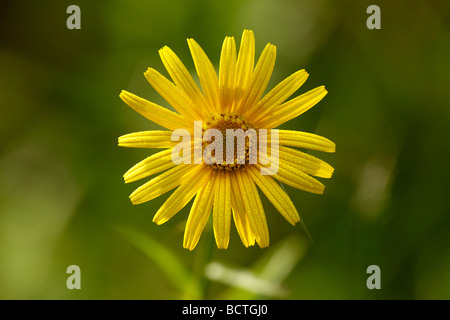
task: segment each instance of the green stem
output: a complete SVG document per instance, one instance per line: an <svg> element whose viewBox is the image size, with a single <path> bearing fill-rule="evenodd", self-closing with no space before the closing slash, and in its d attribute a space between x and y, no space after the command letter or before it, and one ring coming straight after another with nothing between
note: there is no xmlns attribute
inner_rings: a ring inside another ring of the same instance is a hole
<svg viewBox="0 0 450 320"><path fill-rule="evenodd" d="M211 262L213 253L214 241L214 237L211 237L211 232L205 232L204 236L208 235L207 239L202 239L205 241L200 241L196 248L197 252L194 262L194 266L193 270L195 279L197 279L198 285L200 289L200 299L205 299L207 298L210 285L210 281L206 278L205 273L205 269L207 265Z"/></svg>

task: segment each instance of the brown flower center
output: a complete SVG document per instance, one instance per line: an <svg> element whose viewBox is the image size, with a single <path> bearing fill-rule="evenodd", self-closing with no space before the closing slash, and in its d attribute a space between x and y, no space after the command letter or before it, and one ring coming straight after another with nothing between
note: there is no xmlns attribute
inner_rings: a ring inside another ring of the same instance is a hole
<svg viewBox="0 0 450 320"><path fill-rule="evenodd" d="M219 154L216 157L216 147L211 152L210 157L206 156L204 160L209 163L211 168L217 170L225 170L232 171L240 168L245 164L249 164L249 154L250 146L256 146L256 131L249 126L246 121L241 118L236 114L219 113L212 116L206 123L203 128L203 135L209 129L216 129L220 131L222 135L222 160ZM203 141L203 151L214 142L217 137L213 136L210 141ZM254 132L255 132L254 140L249 136ZM215 157L215 161L210 158Z"/></svg>

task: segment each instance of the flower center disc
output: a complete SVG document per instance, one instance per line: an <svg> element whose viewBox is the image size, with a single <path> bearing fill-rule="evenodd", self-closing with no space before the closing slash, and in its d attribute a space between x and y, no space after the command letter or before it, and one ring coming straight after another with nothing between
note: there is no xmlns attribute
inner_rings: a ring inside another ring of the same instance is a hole
<svg viewBox="0 0 450 320"><path fill-rule="evenodd" d="M225 170L232 171L241 168L244 164L249 163L249 154L251 139L246 139L245 136L238 134L237 138L234 133L229 139L233 139L233 146L227 150L227 134L231 134L233 132L238 132L240 128L245 133L247 130L252 129L245 121L236 114L219 113L212 116L206 123L203 129L203 133L209 129L218 129L222 134L222 163L217 163L205 158L205 162L210 163L210 168L217 170ZM242 138L245 139L245 153L239 150L237 140ZM203 150L215 140L212 137L212 141L203 141ZM234 155L234 163L227 163L226 160L229 154L228 158L232 158L231 154ZM211 157L215 157L215 148L211 153ZM232 131L227 133L227 129L232 129Z"/></svg>

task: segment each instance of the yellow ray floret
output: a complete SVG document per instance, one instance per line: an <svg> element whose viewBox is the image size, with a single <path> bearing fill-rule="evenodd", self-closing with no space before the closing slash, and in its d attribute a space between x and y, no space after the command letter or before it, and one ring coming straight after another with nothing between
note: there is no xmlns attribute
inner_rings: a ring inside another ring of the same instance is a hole
<svg viewBox="0 0 450 320"><path fill-rule="evenodd" d="M207 102L207 110L208 114L212 114L214 112L219 112L219 84L216 72L211 62L205 53L202 49L197 43L194 39L188 39L188 43L193 59L195 65L201 86Z"/></svg>
<svg viewBox="0 0 450 320"><path fill-rule="evenodd" d="M133 94L126 91L121 91L120 97L124 102L134 110L143 116L151 121L156 123L168 129L172 130L185 127L186 123L184 118L180 115L158 105L147 100L141 98Z"/></svg>
<svg viewBox="0 0 450 320"><path fill-rule="evenodd" d="M145 131L127 134L123 136L119 137L119 146L125 147L140 148L171 148L175 146L176 142L171 141L172 131L167 131L156 130L152 131Z"/></svg>
<svg viewBox="0 0 450 320"><path fill-rule="evenodd" d="M211 179L205 183L198 192L196 196L193 204L190 211L186 225L183 243L183 247L190 250L193 250L197 244L210 215L213 203L214 197L215 175L212 175Z"/></svg>
<svg viewBox="0 0 450 320"><path fill-rule="evenodd" d="M187 204L194 196L197 192L208 180L211 174L211 170L207 169L205 165L197 165L198 168L191 170L192 172L183 179L179 179L182 181L181 185L177 188L160 208L154 216L153 221L158 224L161 224L167 221Z"/></svg>
<svg viewBox="0 0 450 320"><path fill-rule="evenodd" d="M230 173L222 171L217 173L214 192L213 219L213 228L217 246L220 249L225 249L228 247L230 230L231 208L231 204Z"/></svg>

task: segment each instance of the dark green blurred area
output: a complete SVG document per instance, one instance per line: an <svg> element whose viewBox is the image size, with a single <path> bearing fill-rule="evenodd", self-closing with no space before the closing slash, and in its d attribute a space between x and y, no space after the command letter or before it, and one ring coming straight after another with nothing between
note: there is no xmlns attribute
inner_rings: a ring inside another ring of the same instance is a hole
<svg viewBox="0 0 450 320"><path fill-rule="evenodd" d="M449 129L450 119L450 6L447 1L333 1L329 0L135 1L3 1L0 16L0 85L2 112L0 123L0 299L145 299L212 298L354 299L450 299L450 169ZM147 82L142 73L150 66L166 74L157 51L166 44L175 51L190 70L195 74L186 38L195 38L218 68L222 39L229 34L239 43L244 28L255 32L257 56L269 41L277 46L277 60L270 88L295 71L305 68L311 75L299 94L323 84L330 93L313 109L282 127L313 132L333 140L338 145L336 154L312 153L336 167L332 180L321 179L327 187L324 195L313 195L285 186L307 228L290 226L264 198L272 245L268 249L244 248L233 225L229 250L222 251L215 248L211 224L207 228L193 253L182 248L183 232L190 204L167 223L158 227L150 220L168 195L134 207L127 197L140 183L124 184L122 174L154 150L117 148L117 137L130 132L159 128L127 107L118 97L122 88L168 107ZM73 3L81 8L81 30L66 29L66 8ZM381 7L381 30L368 30L366 8L373 3ZM81 268L81 290L68 290L66 268L73 263ZM368 265L378 265L381 270L381 290L369 290L366 286ZM199 295L190 294L189 282L183 288L173 273L179 271L198 282ZM166 254L175 259L181 269L157 263ZM267 286L250 281L255 273L268 281ZM144 238L124 236L123 229L139 233ZM249 288L233 288L243 279L249 279ZM282 289L278 295L268 284L276 284Z"/></svg>

